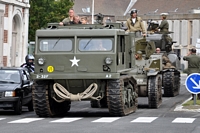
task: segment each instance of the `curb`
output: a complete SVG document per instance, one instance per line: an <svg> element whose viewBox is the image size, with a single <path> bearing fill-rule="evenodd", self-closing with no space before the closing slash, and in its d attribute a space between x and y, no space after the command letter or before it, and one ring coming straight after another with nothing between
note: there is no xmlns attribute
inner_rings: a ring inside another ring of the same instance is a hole
<svg viewBox="0 0 200 133"><path fill-rule="evenodd" d="M191 100L192 97L186 100L181 104L176 106L177 107L173 110L176 111L180 111L193 112L200 112L200 109L183 109L183 106L182 105L190 100Z"/></svg>

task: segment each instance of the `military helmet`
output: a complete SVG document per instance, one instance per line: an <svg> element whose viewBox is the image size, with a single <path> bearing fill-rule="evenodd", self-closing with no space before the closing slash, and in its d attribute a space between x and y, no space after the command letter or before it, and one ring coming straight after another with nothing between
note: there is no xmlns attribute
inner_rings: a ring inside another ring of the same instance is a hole
<svg viewBox="0 0 200 133"><path fill-rule="evenodd" d="M165 17L169 14L167 13L162 13L159 15L164 16L165 16Z"/></svg>
<svg viewBox="0 0 200 133"><path fill-rule="evenodd" d="M137 9L132 9L130 13L131 17L133 15L131 14L137 13Z"/></svg>
<svg viewBox="0 0 200 133"><path fill-rule="evenodd" d="M30 65L30 64L29 60L33 60L34 62L34 56L30 54L29 54L27 55L26 55L25 59L26 63ZM32 62L31 64L33 64Z"/></svg>
<svg viewBox="0 0 200 133"><path fill-rule="evenodd" d="M141 51L137 51L137 54L142 54L142 52Z"/></svg>

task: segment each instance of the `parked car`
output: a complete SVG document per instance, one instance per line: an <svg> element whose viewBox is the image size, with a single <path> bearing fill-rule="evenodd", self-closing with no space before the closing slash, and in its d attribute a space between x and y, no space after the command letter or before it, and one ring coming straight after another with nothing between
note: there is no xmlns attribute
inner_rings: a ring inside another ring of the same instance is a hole
<svg viewBox="0 0 200 133"><path fill-rule="evenodd" d="M32 88L33 82L30 77L30 75L27 69L26 68L18 67L0 67L0 108L3 109L13 109L17 115L22 113L22 106L27 106L29 111L33 111L32 94Z"/></svg>

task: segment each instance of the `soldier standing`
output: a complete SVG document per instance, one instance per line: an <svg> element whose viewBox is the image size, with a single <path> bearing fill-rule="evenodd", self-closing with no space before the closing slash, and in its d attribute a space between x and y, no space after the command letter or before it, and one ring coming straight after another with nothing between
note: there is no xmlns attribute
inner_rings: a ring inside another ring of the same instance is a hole
<svg viewBox="0 0 200 133"><path fill-rule="evenodd" d="M64 19L63 21L58 24L61 26L63 26L73 24L74 16L74 10L73 9L69 9L69 13L68 11L69 17Z"/></svg>
<svg viewBox="0 0 200 133"><path fill-rule="evenodd" d="M188 74L189 75L193 73L200 73L200 56L196 55L196 49L192 48L194 49L191 49L187 55L188 56L184 56L183 59L183 60L188 61L188 69L185 69L183 72ZM198 94L198 99L200 99L200 94Z"/></svg>
<svg viewBox="0 0 200 133"><path fill-rule="evenodd" d="M146 33L142 19L142 18L137 16L137 11L136 9L132 9L130 15L131 17L128 19L127 19L126 23L128 30L126 31L130 32L134 32L137 34L135 35L141 36L141 32L143 36L146 36Z"/></svg>
<svg viewBox="0 0 200 133"><path fill-rule="evenodd" d="M160 32L164 33L168 33L169 31L168 32L169 26L169 24L167 20L166 19L166 18L168 14L169 13L161 13L161 18L162 20L160 25L159 25L158 29L160 29Z"/></svg>

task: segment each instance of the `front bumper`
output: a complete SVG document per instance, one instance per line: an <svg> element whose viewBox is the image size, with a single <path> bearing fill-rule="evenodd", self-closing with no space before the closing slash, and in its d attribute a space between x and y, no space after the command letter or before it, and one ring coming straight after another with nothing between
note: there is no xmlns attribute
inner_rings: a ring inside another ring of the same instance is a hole
<svg viewBox="0 0 200 133"><path fill-rule="evenodd" d="M13 104L16 103L19 99L19 97L3 97L1 98L0 99L0 108L11 108L15 105Z"/></svg>
<svg viewBox="0 0 200 133"><path fill-rule="evenodd" d="M57 74L52 74L48 73L42 74L44 73L38 74L32 73L31 76L32 79L44 79L42 80L47 79L119 79L120 77L120 73L73 73Z"/></svg>

